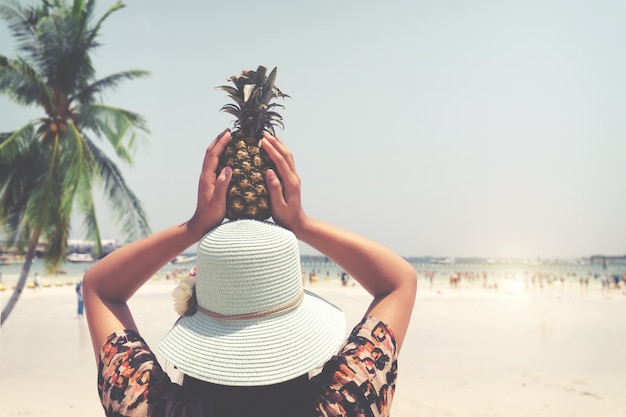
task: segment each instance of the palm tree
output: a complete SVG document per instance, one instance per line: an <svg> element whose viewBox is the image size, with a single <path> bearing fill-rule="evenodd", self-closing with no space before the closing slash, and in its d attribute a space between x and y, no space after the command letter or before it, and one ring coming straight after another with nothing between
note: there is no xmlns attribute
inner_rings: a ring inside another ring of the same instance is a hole
<svg viewBox="0 0 626 417"><path fill-rule="evenodd" d="M96 80L90 54L99 44L97 39L102 23L114 12L124 7L121 2L114 3L98 20L94 20L95 0L74 0L68 5L65 0L43 1L39 5L23 6L13 0L0 5L0 16L6 21L17 43L18 56L10 59L0 54L0 92L21 106L36 106L44 110L46 116L30 121L14 132L0 133L0 225L9 243L26 250L25 261L15 289L2 312L0 325L5 322L23 290L40 239L48 244L43 258L47 269L52 271L57 269L66 253L72 215L77 213L84 221L87 238L96 243L95 251L100 255L101 239L94 203L93 193L96 188L104 190L108 202L126 238L132 240L149 233L147 217L137 197L128 187L119 169L95 140L100 140L124 163L133 164L132 156L143 133L149 133L144 119L134 112L102 104L101 93L118 85L122 81L148 76L146 71L136 70L121 72Z"/></svg>

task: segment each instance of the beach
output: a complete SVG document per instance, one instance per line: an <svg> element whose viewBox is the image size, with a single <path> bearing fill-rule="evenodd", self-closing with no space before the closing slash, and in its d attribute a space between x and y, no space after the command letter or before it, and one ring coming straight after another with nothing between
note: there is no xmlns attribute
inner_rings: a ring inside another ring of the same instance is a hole
<svg viewBox="0 0 626 417"><path fill-rule="evenodd" d="M623 289L602 289L598 280L592 280L587 288L574 279L533 288L528 282L494 287L463 279L454 287L443 273L431 281L419 272L420 282L411 325L400 355L397 388L391 411L391 416L513 416L580 416L617 417L626 415L626 362L623 357L626 340L626 296ZM79 280L80 274L58 277L43 277L51 286L39 289L26 289L16 307L0 332L0 408L2 416L67 417L104 415L97 396L95 360L85 319L77 317L75 288L67 283ZM130 303L142 335L155 351L160 340L177 318L170 295L176 281L157 276L140 289ZM369 295L352 280L344 287L334 273L311 284L305 276L305 288L327 298L345 311L349 325L355 325L369 304ZM3 306L11 293L10 289L0 293Z"/></svg>

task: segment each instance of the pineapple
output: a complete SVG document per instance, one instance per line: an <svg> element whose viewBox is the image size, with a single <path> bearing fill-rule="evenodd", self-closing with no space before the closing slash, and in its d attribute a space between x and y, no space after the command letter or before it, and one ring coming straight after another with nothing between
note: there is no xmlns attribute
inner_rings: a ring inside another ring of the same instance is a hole
<svg viewBox="0 0 626 417"><path fill-rule="evenodd" d="M243 71L240 75L233 76L228 79L234 86L226 85L217 87L226 92L235 103L228 103L220 109L235 116L234 128L231 139L219 160L218 173L226 166L231 167L233 173L227 194L226 217L231 220L244 219L265 220L271 216L269 194L265 178L265 171L273 166L272 161L258 145L264 131L275 135L274 126L283 127L282 116L273 110L283 105L271 102L276 98L290 97L283 93L274 85L277 69L273 69L266 78L267 69L260 65L256 71L250 70Z"/></svg>

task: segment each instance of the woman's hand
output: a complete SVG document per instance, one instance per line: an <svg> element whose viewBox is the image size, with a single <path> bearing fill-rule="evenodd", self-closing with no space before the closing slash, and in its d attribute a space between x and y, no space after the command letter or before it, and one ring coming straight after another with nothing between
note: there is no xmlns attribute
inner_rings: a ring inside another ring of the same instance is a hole
<svg viewBox="0 0 626 417"><path fill-rule="evenodd" d="M271 202L271 210L274 221L278 224L293 231L297 237L299 228L305 220L306 216L301 205L301 183L295 167L295 162L292 154L282 142L277 138L265 132L261 142L261 146L267 153L276 166L277 173L271 169L266 170L266 178L268 185Z"/></svg>
<svg viewBox="0 0 626 417"><path fill-rule="evenodd" d="M220 172L218 177L216 172L218 167L219 157L223 152L231 137L230 129L225 129L207 148L199 181L198 192L197 206L194 214L188 223L189 229L200 239L206 232L220 224L224 220L226 209L226 193L232 175L232 171L230 167L226 167Z"/></svg>

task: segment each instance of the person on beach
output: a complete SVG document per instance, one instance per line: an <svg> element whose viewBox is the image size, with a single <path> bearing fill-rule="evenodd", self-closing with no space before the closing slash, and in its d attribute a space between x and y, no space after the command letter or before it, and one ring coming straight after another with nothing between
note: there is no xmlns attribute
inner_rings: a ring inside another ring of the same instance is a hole
<svg viewBox="0 0 626 417"><path fill-rule="evenodd" d="M78 281L78 282L75 287L75 291L77 295L77 315L79 318L84 316L84 300L82 286L82 281Z"/></svg>
<svg viewBox="0 0 626 417"><path fill-rule="evenodd" d="M411 317L417 285L416 272L408 262L378 243L308 216L301 207L301 186L292 154L278 138L265 134L260 144L277 167L266 172L274 222L250 220L224 221L227 186L233 173L228 166L217 174L218 159L230 139L230 131L226 130L211 143L206 152L200 177L196 210L189 220L118 249L91 267L83 278L83 290L87 317L98 368L98 390L105 413L108 417L153 416L225 417L268 416L388 416L397 378L397 360ZM159 345L159 352L184 375L182 385L172 382L140 334L127 303L131 296L163 266L194 243L198 243L195 277L183 278L174 292L177 311L181 316ZM346 339L346 325L342 310L303 288L297 240L304 242L333 260L372 295L372 302Z"/></svg>
<svg viewBox="0 0 626 417"><path fill-rule="evenodd" d="M348 282L348 274L344 271L342 271L341 274L341 280L342 286L347 286Z"/></svg>

